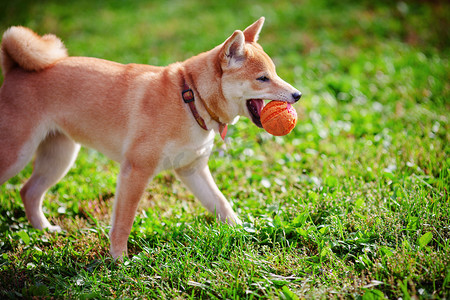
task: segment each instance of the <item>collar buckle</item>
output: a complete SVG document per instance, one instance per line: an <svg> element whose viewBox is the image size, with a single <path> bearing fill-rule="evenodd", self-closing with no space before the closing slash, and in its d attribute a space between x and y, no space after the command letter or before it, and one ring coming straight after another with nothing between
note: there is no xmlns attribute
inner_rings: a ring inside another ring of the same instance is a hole
<svg viewBox="0 0 450 300"><path fill-rule="evenodd" d="M187 88L182 91L182 98L185 103L190 103L194 101L195 99L194 94L192 90L193 89Z"/></svg>

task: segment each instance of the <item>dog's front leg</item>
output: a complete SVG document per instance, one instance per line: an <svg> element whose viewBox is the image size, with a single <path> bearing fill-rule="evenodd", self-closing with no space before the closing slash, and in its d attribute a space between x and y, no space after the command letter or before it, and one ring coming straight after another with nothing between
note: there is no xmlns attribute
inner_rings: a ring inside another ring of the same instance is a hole
<svg viewBox="0 0 450 300"><path fill-rule="evenodd" d="M231 225L238 225L242 223L233 210L230 204L218 188L211 174L207 164L208 160L208 157L202 157L192 164L186 167L174 170L180 179L212 214L216 214L217 216L222 222L226 222Z"/></svg>
<svg viewBox="0 0 450 300"><path fill-rule="evenodd" d="M127 256L127 242L133 223L138 204L141 197L150 178L153 174L153 169L144 168L135 164L134 164L127 160L121 166L117 184L116 195L113 208L112 227L110 233L110 238L111 246L110 253L114 259L123 259L123 256Z"/></svg>

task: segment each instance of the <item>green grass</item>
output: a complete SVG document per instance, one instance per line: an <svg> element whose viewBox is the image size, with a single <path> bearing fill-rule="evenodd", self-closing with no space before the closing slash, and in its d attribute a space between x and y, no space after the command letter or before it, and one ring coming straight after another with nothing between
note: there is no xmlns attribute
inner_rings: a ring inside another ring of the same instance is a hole
<svg viewBox="0 0 450 300"><path fill-rule="evenodd" d="M169 172L162 173L150 184L139 209L129 241L130 257L122 264L114 263L109 256L108 232L118 166L96 152L84 148L68 175L49 191L45 203L45 213L66 231L56 234L34 230L27 222L18 191L31 173L31 165L0 188L0 298L158 298L252 299L343 298L374 299L448 298L450 294L450 156L449 111L450 5L444 1L423 2L321 1L235 1L210 3L206 1L117 1L101 4L91 1L51 1L37 2L21 0L1 3L0 30L19 23L42 33L53 32L63 39L71 55L95 56L124 63L132 62L164 65L209 49L222 42L236 29L243 29L262 15L267 16L260 42L276 62L279 75L302 91L304 96L296 106L300 119L293 133L284 137L272 137L243 119L229 130L226 146L218 139L209 164L219 185L245 223L243 227L233 228L218 223Z"/></svg>

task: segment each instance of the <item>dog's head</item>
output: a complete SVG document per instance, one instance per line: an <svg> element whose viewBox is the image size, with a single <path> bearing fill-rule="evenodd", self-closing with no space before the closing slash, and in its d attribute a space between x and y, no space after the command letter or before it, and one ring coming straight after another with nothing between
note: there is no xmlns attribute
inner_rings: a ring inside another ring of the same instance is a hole
<svg viewBox="0 0 450 300"><path fill-rule="evenodd" d="M265 19L262 17L243 31L238 30L233 33L221 46L219 57L222 72L222 91L228 106L227 110L230 116L248 116L257 126L262 127L260 118L260 114L264 104L264 100L275 100L293 103L299 100L301 96L300 92L289 84L284 81L277 75L274 63L257 42L262 27Z"/></svg>

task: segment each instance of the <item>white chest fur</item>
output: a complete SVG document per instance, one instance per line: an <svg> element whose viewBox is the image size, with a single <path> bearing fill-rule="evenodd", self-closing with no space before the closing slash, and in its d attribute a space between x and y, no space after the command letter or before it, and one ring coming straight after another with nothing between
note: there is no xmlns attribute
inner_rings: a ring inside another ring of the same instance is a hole
<svg viewBox="0 0 450 300"><path fill-rule="evenodd" d="M159 165L158 164L157 172L170 169L174 169L185 168L192 164L196 161L201 158L208 157L213 149L214 143L214 138L215 134L214 131L211 131L205 135L198 136L192 139L190 143L182 145L178 142L175 141L167 143L163 150Z"/></svg>

